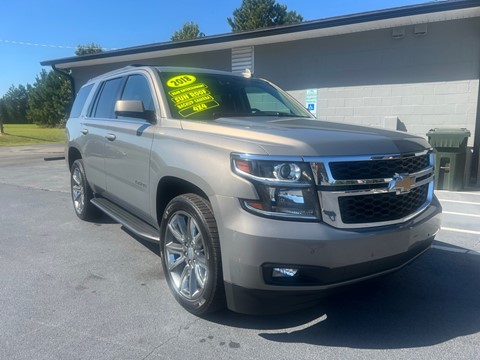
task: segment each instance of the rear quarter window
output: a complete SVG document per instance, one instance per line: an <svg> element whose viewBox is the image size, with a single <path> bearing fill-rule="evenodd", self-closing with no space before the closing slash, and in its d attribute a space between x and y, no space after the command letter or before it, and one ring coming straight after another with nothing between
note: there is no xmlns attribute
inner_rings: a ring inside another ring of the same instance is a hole
<svg viewBox="0 0 480 360"><path fill-rule="evenodd" d="M93 87L93 84L90 84L81 88L76 97L70 113L70 118L79 118L85 105L85 103Z"/></svg>

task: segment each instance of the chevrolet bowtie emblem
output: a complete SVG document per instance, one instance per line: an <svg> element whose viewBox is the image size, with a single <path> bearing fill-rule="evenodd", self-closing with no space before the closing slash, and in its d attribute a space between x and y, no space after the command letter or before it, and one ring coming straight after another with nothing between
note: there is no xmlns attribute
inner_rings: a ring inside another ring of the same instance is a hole
<svg viewBox="0 0 480 360"><path fill-rule="evenodd" d="M397 195L410 192L416 182L416 178L407 174L394 174L393 179L389 182L388 189L390 191L395 191Z"/></svg>

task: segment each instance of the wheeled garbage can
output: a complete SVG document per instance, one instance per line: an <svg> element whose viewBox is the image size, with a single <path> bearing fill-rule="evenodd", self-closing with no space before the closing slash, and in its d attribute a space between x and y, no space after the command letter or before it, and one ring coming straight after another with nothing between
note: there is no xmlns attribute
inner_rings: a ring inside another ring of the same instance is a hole
<svg viewBox="0 0 480 360"><path fill-rule="evenodd" d="M436 128L430 130L427 134L429 143L432 145L435 155L435 188L438 189L454 191L462 190L464 186L464 180L467 146L468 137L472 134L466 128L456 129L446 129Z"/></svg>

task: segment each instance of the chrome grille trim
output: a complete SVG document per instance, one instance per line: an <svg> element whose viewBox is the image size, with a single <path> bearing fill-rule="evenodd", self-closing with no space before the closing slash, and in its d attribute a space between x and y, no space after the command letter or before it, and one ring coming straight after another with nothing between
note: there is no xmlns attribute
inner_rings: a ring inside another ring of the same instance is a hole
<svg viewBox="0 0 480 360"><path fill-rule="evenodd" d="M418 215L426 209L433 200L434 178L434 156L432 150L430 149L421 152L408 154L388 154L376 156L321 157L305 157L304 161L310 162L317 187L317 191L322 211L323 221L328 224L337 228L347 228L347 229L376 227L403 223L410 220ZM425 202L414 211L404 215L397 219L388 221L348 223L343 222L339 199L342 197L371 195L382 194L394 192L399 196L403 196L413 189L422 186L428 186L426 198ZM375 162L379 160L383 161L413 158L414 157L428 155L428 166L415 173L405 174L393 174L389 177L369 179L368 178L353 180L335 179L330 168L330 163L346 163L371 161L372 167L375 166ZM398 188L389 189L389 184L400 175L407 177L414 182L405 193L399 193Z"/></svg>

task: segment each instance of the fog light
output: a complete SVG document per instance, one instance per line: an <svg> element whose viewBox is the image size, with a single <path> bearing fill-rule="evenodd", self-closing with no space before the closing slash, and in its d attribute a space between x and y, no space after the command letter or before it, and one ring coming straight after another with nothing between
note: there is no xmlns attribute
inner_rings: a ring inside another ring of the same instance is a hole
<svg viewBox="0 0 480 360"><path fill-rule="evenodd" d="M298 270L299 269L287 268L273 268L272 273L272 277L293 277L297 274Z"/></svg>

